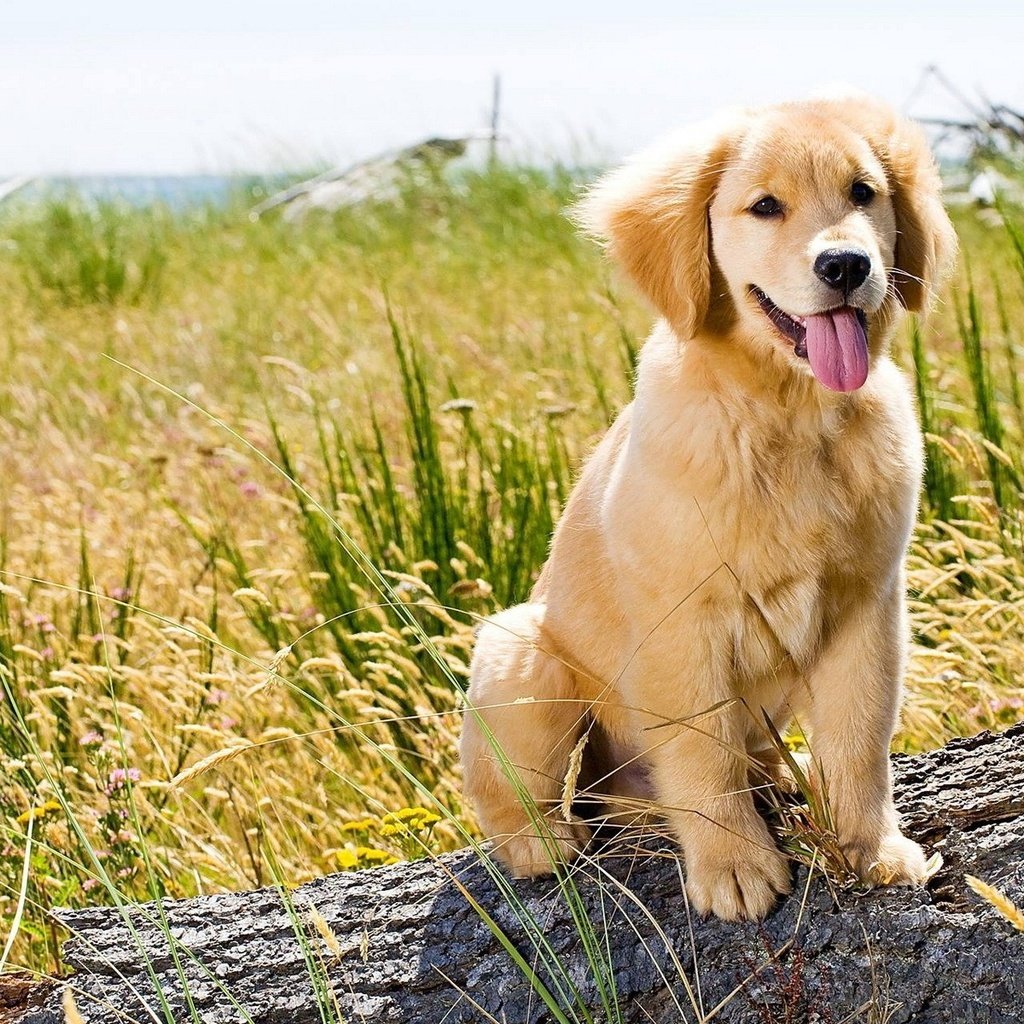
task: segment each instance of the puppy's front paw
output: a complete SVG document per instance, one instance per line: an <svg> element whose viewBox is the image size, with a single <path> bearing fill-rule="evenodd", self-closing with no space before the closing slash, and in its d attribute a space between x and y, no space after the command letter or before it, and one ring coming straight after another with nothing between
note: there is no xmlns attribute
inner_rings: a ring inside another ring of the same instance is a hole
<svg viewBox="0 0 1024 1024"><path fill-rule="evenodd" d="M747 843L742 843L716 855L701 853L687 864L687 894L694 909L703 916L710 913L725 920L761 920L770 911L779 896L791 890L790 872L786 860L779 851Z"/></svg>
<svg viewBox="0 0 1024 1024"><path fill-rule="evenodd" d="M885 834L880 841L873 843L853 843L844 846L844 852L851 866L863 881L881 885L921 885L927 880L928 874L926 856L921 846L897 831Z"/></svg>
<svg viewBox="0 0 1024 1024"><path fill-rule="evenodd" d="M541 829L545 827L543 823L515 835L494 837L493 842L494 855L506 866L513 877L526 878L553 874L556 863L569 863L577 857L585 847L590 837L590 829L580 821L566 821L555 819L546 819L545 835L541 835Z"/></svg>

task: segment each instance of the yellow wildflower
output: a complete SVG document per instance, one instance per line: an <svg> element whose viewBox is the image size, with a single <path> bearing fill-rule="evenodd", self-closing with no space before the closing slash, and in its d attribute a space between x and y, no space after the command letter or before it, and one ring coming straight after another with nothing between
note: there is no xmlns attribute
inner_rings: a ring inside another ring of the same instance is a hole
<svg viewBox="0 0 1024 1024"><path fill-rule="evenodd" d="M387 851L364 846L352 847L350 846L337 851L335 855L337 862L342 870L353 870L375 865L395 863L399 860L395 855Z"/></svg>
<svg viewBox="0 0 1024 1024"><path fill-rule="evenodd" d="M360 859L367 864L387 864L396 863L399 858L387 851L373 848L363 847L358 847L356 852Z"/></svg>
<svg viewBox="0 0 1024 1024"><path fill-rule="evenodd" d="M343 870L351 870L357 868L359 858L354 850L347 848L338 851L335 855L340 868Z"/></svg>
<svg viewBox="0 0 1024 1024"><path fill-rule="evenodd" d="M385 814L382 819L381 834L387 836L424 830L440 820L440 816L422 807L409 807Z"/></svg>
<svg viewBox="0 0 1024 1024"><path fill-rule="evenodd" d="M367 831L372 829L378 824L376 819L370 818L363 819L347 822L341 825L339 830L342 832Z"/></svg>
<svg viewBox="0 0 1024 1024"><path fill-rule="evenodd" d="M45 816L61 809L61 805L58 801L50 799L38 806L29 809L21 814L16 818L16 822L20 824L24 824Z"/></svg>

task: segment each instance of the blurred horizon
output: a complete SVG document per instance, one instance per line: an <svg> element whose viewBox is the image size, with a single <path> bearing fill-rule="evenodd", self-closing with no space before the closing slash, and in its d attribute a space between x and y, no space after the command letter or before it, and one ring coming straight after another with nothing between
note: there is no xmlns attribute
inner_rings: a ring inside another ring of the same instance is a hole
<svg viewBox="0 0 1024 1024"><path fill-rule="evenodd" d="M440 2L427 8L401 0L382 13L343 3L297 0L287 6L253 0L242 21L227 5L184 0L172 9L151 10L119 0L104 0L87 8L65 0L0 15L0 90L9 100L0 122L0 179L21 175L44 177L265 174L301 168L342 165L434 135L463 135L488 128L493 75L502 76L501 129L507 154L546 159L616 159L676 126L732 104L795 98L837 81L881 96L915 116L965 114L954 94L933 82L921 90L923 69L934 64L963 95L1024 106L1024 71L1018 53L1024 14L1008 14L991 0L965 8L943 1L931 5L925 18L870 0L841 16L786 0L769 8L752 4L718 5L713 12L696 5L546 4L524 0L514 9L483 10L465 3Z"/></svg>

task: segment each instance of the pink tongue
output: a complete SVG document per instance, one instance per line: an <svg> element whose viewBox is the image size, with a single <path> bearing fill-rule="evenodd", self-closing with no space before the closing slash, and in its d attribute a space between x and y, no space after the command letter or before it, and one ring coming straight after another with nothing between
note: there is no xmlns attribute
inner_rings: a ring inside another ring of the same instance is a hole
<svg viewBox="0 0 1024 1024"><path fill-rule="evenodd" d="M814 376L825 386L835 391L848 392L858 389L864 384L868 373L868 351L865 331L854 309L844 307L822 314L805 317L807 354Z"/></svg>

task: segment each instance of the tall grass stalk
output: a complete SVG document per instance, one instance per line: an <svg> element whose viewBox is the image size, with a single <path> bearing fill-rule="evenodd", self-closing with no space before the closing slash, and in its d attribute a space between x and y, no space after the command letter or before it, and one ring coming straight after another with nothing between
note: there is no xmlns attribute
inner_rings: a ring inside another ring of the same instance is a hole
<svg viewBox="0 0 1024 1024"><path fill-rule="evenodd" d="M968 375L972 386L978 425L988 465L988 475L996 505L1000 509L1019 502L1021 481L1010 457L1003 451L1006 432L998 403L987 350L983 343L983 330L979 300L973 283L969 282L966 300L966 311L961 304L957 303L957 322L963 348Z"/></svg>
<svg viewBox="0 0 1024 1024"><path fill-rule="evenodd" d="M938 518L947 521L955 516L954 499L959 490L954 467L937 434L941 427L936 421L932 392L931 369L926 352L920 324L915 319L910 330L911 350L914 367L914 380L917 398L918 411L925 440L924 498L930 512Z"/></svg>

